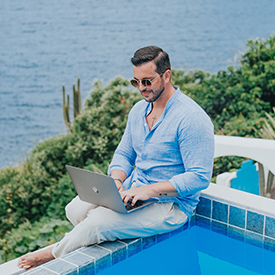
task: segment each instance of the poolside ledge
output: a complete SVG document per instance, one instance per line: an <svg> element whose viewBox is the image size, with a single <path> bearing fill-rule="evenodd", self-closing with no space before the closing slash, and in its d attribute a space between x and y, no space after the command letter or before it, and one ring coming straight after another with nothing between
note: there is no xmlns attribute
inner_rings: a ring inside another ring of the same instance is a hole
<svg viewBox="0 0 275 275"><path fill-rule="evenodd" d="M191 225L198 225L209 229L252 244L264 248L275 251L275 200L251 194L211 183L208 189L202 192L201 200L191 222ZM114 242L106 242L99 245L95 245L81 248L63 257L54 260L41 266L29 271L22 270L17 267L17 259L1 265L0 268L0 274L10 275L11 274L37 274L42 275L47 274L94 274L154 245L188 228L187 225L175 231L166 234L158 235L146 238L141 238L130 240L121 240Z"/></svg>
<svg viewBox="0 0 275 275"><path fill-rule="evenodd" d="M235 189L211 183L207 189L203 191L201 197L215 199L213 200L226 203L233 206L239 207L269 216L275 217L275 200L242 191Z"/></svg>

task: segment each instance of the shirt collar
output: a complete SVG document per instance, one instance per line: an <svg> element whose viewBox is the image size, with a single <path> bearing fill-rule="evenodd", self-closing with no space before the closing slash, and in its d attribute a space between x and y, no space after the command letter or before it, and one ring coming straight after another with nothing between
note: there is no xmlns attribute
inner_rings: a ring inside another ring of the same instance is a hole
<svg viewBox="0 0 275 275"><path fill-rule="evenodd" d="M176 100L178 94L181 93L179 88L175 86L173 86L176 90L172 96L171 96L167 102L165 107L164 114L165 114L170 107ZM151 111L152 109L152 103L150 102L148 102L146 107L145 110L145 117L147 117Z"/></svg>

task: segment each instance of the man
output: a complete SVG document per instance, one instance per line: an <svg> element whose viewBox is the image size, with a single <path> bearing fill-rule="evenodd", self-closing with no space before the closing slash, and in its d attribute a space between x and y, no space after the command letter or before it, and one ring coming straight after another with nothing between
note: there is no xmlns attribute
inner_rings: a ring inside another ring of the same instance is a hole
<svg viewBox="0 0 275 275"><path fill-rule="evenodd" d="M213 126L207 114L192 100L171 84L171 68L168 54L158 47L151 46L137 50L132 59L134 78L131 82L133 86L137 87L144 98L133 107L129 114L127 125L124 134L111 162L108 173L113 177L126 205L131 198L133 206L139 200L146 200L152 197L158 198L158 202L130 214L122 214L103 207L99 207L82 201L77 197L66 207L66 215L75 227L60 242L44 251L29 253L21 257L18 266L29 269L54 258L62 256L80 247L102 242L128 238L143 237L168 232L182 226L192 215L199 200L200 191L208 187L211 178L213 162L214 144Z"/></svg>

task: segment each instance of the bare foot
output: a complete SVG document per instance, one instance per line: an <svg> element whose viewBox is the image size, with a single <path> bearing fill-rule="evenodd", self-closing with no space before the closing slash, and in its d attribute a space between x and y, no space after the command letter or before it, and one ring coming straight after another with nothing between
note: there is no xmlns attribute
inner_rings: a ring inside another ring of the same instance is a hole
<svg viewBox="0 0 275 275"><path fill-rule="evenodd" d="M49 261L54 259L53 255L52 254L52 247L49 247L49 248L42 250L37 251L28 253L20 257L18 264L18 267L27 269L31 269Z"/></svg>

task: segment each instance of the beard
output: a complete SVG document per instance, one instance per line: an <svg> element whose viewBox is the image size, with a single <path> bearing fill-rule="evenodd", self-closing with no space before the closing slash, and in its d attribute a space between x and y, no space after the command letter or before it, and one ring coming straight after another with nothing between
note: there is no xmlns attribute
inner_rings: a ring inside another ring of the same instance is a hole
<svg viewBox="0 0 275 275"><path fill-rule="evenodd" d="M148 102L154 102L161 96L165 89L163 82L161 82L161 86L156 90L152 90L148 89L147 91L147 89L141 93L144 97L144 99ZM149 93L148 95L152 96L151 97L147 96L147 97L142 94L144 93Z"/></svg>

